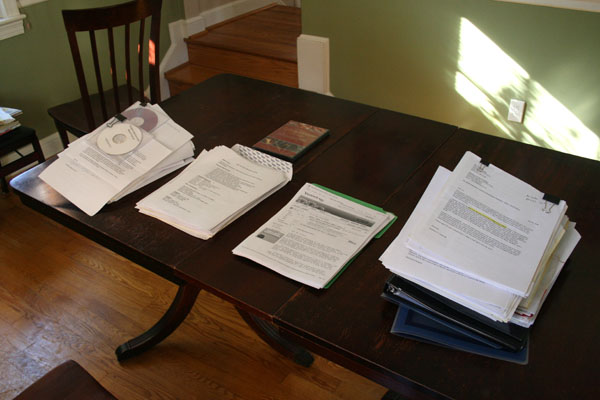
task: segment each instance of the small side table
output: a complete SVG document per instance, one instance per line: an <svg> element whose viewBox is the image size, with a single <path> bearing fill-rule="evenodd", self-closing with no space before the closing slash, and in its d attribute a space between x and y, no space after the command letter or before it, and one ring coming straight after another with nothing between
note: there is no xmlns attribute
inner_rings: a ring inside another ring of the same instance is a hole
<svg viewBox="0 0 600 400"><path fill-rule="evenodd" d="M45 160L39 141L36 135L35 130L30 128L21 126L13 130L0 135L0 157L10 153L15 152L22 157L5 165L0 164L0 181L2 192L7 194L8 188L6 180L6 176L36 161L40 163L44 162ZM22 155L18 150L30 144L33 146L33 151L26 155Z"/></svg>

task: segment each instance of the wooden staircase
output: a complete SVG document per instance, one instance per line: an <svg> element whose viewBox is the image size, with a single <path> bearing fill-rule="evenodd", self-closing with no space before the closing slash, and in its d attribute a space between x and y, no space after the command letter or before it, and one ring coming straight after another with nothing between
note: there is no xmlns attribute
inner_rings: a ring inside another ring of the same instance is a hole
<svg viewBox="0 0 600 400"><path fill-rule="evenodd" d="M275 5L271 5L212 26L201 32L186 39L189 61L165 73L172 96L210 77L223 72L241 75L294 87L298 87L296 41L301 32L301 17L300 8Z"/></svg>

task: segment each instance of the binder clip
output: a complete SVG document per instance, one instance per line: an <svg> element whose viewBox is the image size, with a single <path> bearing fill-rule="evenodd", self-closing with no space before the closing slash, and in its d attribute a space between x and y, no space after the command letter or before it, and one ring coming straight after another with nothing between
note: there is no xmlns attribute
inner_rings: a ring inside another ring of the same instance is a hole
<svg viewBox="0 0 600 400"><path fill-rule="evenodd" d="M126 120L127 118L121 114L119 113L115 115L115 116L112 120L106 123L106 125L108 128L112 128L113 126L119 122L122 122Z"/></svg>
<svg viewBox="0 0 600 400"><path fill-rule="evenodd" d="M543 210L545 213L550 214L552 209L554 206L559 204L560 203L560 199L556 196L548 194L544 194L543 199L545 201L544 205Z"/></svg>
<svg viewBox="0 0 600 400"><path fill-rule="evenodd" d="M481 159L479 164L477 168L477 172L483 172L485 167L489 166L489 161Z"/></svg>

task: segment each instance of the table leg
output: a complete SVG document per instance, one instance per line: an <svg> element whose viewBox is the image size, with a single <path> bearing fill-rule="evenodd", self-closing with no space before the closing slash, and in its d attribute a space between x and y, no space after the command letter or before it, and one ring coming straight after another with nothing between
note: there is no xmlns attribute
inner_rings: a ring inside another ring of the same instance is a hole
<svg viewBox="0 0 600 400"><path fill-rule="evenodd" d="M119 346L115 352L118 360L121 361L130 358L147 350L160 342L171 334L184 320L189 313L194 304L200 290L201 289L185 282L180 285L177 293L171 305L159 321L152 327L141 335L134 338Z"/></svg>
<svg viewBox="0 0 600 400"><path fill-rule="evenodd" d="M280 336L277 328L272 324L266 321L236 307L237 311L248 325L268 344L273 348L286 357L290 358L299 365L306 367L310 367L314 360L313 356L306 350L302 347Z"/></svg>

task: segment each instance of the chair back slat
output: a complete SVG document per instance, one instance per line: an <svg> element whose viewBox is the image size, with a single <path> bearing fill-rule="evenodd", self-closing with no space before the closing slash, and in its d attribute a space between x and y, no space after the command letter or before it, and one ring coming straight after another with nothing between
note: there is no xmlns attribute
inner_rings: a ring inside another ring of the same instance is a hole
<svg viewBox="0 0 600 400"><path fill-rule="evenodd" d="M104 98L104 92L103 88L98 54L96 41L95 36L95 31L89 31L90 41L95 72L96 77L96 81L98 92L100 96L102 113L104 120L108 120L108 115L106 106L106 102ZM90 109L90 113L92 116L92 120L87 122L92 130L95 125L95 123L91 109L91 105L88 97L86 100L84 97L84 106Z"/></svg>
<svg viewBox="0 0 600 400"><path fill-rule="evenodd" d="M82 99L84 99L84 112L89 126L94 126L94 120L90 104L88 88L85 79L81 57L78 45L76 36L74 31L68 31L68 39L71 51L81 96Z"/></svg>
<svg viewBox="0 0 600 400"><path fill-rule="evenodd" d="M112 81L114 98L116 110L115 109L115 114L121 111L119 95L118 88L117 72L115 54L114 39L113 28L109 27L107 31L108 35L109 48L110 66L110 73Z"/></svg>
<svg viewBox="0 0 600 400"><path fill-rule="evenodd" d="M88 52L80 52L75 32L89 31L96 78L96 82L104 120L108 119L113 111L116 113L129 106L137 96L133 96L135 78L131 75L132 63L130 42L131 26L135 23L139 23L138 55L137 60L138 66L132 70L138 72L137 82L140 101L144 101L144 66L149 60L144 60L145 40L145 19L151 18L151 26L149 35L146 39L150 43L148 52L151 63L147 65L151 102L155 103L160 101L160 92L158 64L158 48L160 32L160 12L163 0L137 0L112 6L79 10L63 10L63 17L72 53L79 86L90 131L97 127L92 110L101 108L97 106L92 106L81 59L81 55ZM101 43L96 44L94 32L98 30L107 30L108 38L109 62L103 62L103 57L98 57L98 48L102 49ZM119 37L112 28L124 29L125 60L117 60L115 49L115 36ZM107 74L106 67L110 67L113 95L105 97L101 77L102 73ZM119 87L123 69L124 69L125 82ZM100 119L98 110L96 119ZM114 107L106 104L114 103Z"/></svg>
<svg viewBox="0 0 600 400"><path fill-rule="evenodd" d="M138 44L137 48L138 56L138 67L139 87L143 87L143 71L142 64L143 66L144 43L144 36L145 20L140 21L139 34ZM140 91L140 101L144 100L143 99L143 91Z"/></svg>
<svg viewBox="0 0 600 400"><path fill-rule="evenodd" d="M128 104L132 104L133 102L132 86L131 82L130 53L130 24L126 24L125 27L125 59L126 67L125 76L127 87L128 100Z"/></svg>

